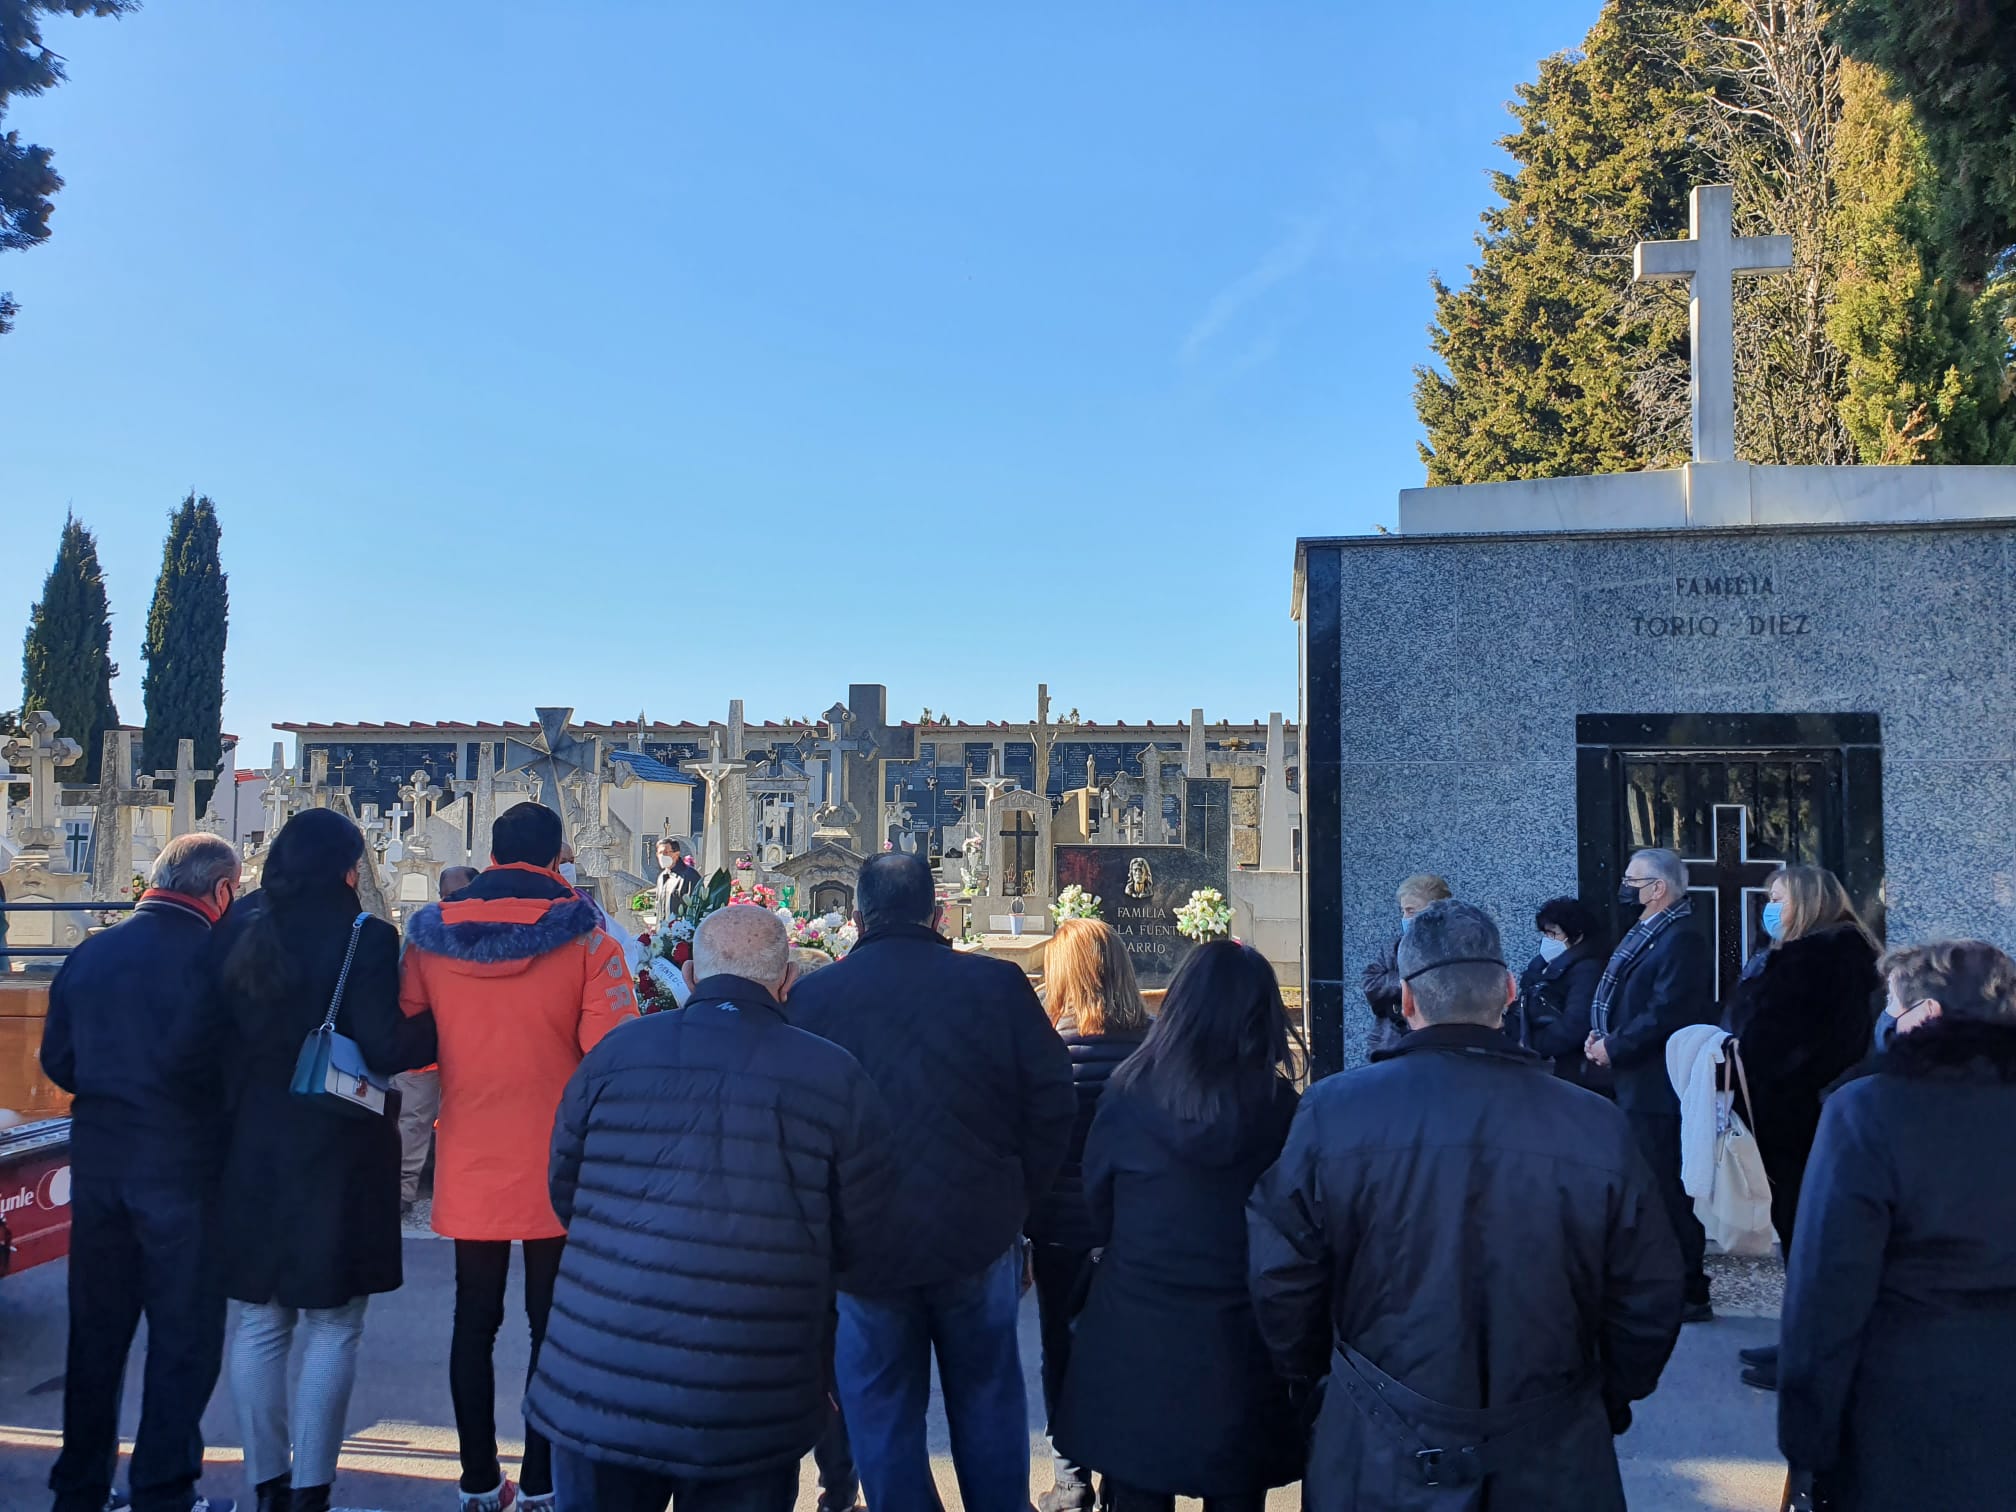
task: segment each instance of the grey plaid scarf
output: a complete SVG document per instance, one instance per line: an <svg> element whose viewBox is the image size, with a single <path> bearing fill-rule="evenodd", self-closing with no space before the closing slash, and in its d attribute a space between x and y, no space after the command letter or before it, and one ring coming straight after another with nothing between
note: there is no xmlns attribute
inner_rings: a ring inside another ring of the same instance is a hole
<svg viewBox="0 0 2016 1512"><path fill-rule="evenodd" d="M1627 932L1609 959L1592 1004L1592 1027L1598 1035L1607 1035L1610 1031L1610 1018L1612 1003L1621 981L1639 957L1672 925L1690 918L1692 914L1691 900L1683 898L1678 904L1657 914L1642 918Z"/></svg>

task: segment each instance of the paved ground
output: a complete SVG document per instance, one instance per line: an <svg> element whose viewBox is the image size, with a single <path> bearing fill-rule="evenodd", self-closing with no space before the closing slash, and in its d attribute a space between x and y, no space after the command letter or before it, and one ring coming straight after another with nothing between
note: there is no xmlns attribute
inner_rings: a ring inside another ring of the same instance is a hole
<svg viewBox="0 0 2016 1512"><path fill-rule="evenodd" d="M405 1290L373 1302L336 1499L344 1506L386 1512L452 1512L457 1469L445 1381L452 1284L452 1252L446 1243L409 1239ZM1774 1450L1773 1398L1744 1389L1736 1379L1735 1350L1768 1340L1775 1329L1767 1319L1734 1316L1688 1330L1659 1394L1639 1410L1637 1426L1620 1444L1630 1504L1648 1512L1775 1507L1784 1472ZM43 1486L59 1440L64 1318L64 1267L58 1263L0 1281L0 1508L22 1512L48 1505ZM240 1442L226 1385L221 1385L205 1421L214 1470L205 1487L226 1495L239 1493ZM508 1333L500 1345L499 1424L514 1426L526 1347L524 1335ZM943 1424L934 1411L933 1445L946 1506L959 1512ZM1034 1405L1035 1320L1032 1304L1024 1315L1025 1358L1031 1365L1032 1421L1041 1421ZM1718 1275L1732 1302L1750 1306L1755 1283ZM1292 1488L1276 1495L1269 1512L1293 1512L1300 1495ZM125 1430L130 1435L137 1412L137 1374L129 1393ZM814 1497L808 1461L799 1512L810 1512ZM1047 1462L1039 1456L1035 1490L1048 1486Z"/></svg>

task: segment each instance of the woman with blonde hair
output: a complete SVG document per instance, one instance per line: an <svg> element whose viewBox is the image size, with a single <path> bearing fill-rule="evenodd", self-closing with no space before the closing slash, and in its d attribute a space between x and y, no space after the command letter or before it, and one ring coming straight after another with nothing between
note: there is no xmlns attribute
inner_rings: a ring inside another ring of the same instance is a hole
<svg viewBox="0 0 2016 1512"><path fill-rule="evenodd" d="M1066 1162L1049 1193L1033 1207L1025 1229L1032 1244L1032 1269L1039 1310L1045 1412L1054 1417L1068 1359L1074 1305L1083 1292L1093 1250L1092 1219L1085 1202L1082 1171L1083 1147L1110 1075L1140 1046L1151 1024L1132 965L1117 932L1099 920L1076 918L1061 921L1045 956L1045 1008L1070 1053L1077 1100L1077 1115ZM1061 1455L1054 1455L1054 1488L1039 1499L1040 1512L1076 1512L1096 1504L1087 1472Z"/></svg>
<svg viewBox="0 0 2016 1512"><path fill-rule="evenodd" d="M1821 867L1790 864L1773 875L1762 921L1770 942L1759 969L1748 971L1731 999L1724 1026L1738 1037L1748 1088L1746 1115L1771 1185L1773 1223L1789 1262L1805 1170L1819 1124L1822 1092L1864 1059L1881 992L1877 945L1835 875ZM1746 1384L1775 1390L1777 1350L1768 1347L1744 1351Z"/></svg>

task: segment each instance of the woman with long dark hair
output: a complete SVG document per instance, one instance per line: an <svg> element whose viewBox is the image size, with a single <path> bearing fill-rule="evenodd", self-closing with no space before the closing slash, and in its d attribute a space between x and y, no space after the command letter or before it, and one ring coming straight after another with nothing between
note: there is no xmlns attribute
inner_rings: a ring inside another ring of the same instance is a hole
<svg viewBox="0 0 2016 1512"><path fill-rule="evenodd" d="M1095 1242L1083 1181L1084 1148L1102 1096L1115 1071L1140 1047L1151 1023L1125 945L1111 926L1099 920L1076 918L1061 921L1046 951L1044 1006L1070 1054L1078 1114L1065 1164L1046 1196L1033 1205L1024 1231L1032 1242L1031 1267L1039 1311L1044 1405L1053 1426L1070 1352L1074 1303L1081 1297ZM1039 1499L1038 1512L1077 1512L1095 1505L1093 1489L1086 1471L1061 1454L1053 1455L1053 1488Z"/></svg>
<svg viewBox="0 0 2016 1512"><path fill-rule="evenodd" d="M1301 1427L1257 1330L1248 1289L1245 1204L1257 1180L1280 1155L1295 1108L1289 1025L1274 971L1258 951L1226 940L1202 945L1181 968L1144 1043L1110 1079L1085 1147L1084 1177L1094 1239L1103 1249L1072 1347L1056 1428L1058 1452L1102 1475L1113 1512L1167 1512L1176 1496L1202 1497L1208 1512L1258 1512L1269 1488L1299 1479L1303 1464Z"/></svg>
<svg viewBox="0 0 2016 1512"><path fill-rule="evenodd" d="M217 1248L236 1322L228 1364L259 1512L327 1512L369 1296L402 1285L399 1205L401 1150L395 1113L365 1118L292 1093L291 1082L303 1043L324 1019L356 936L334 1028L356 1042L373 1071L388 1075L428 1064L437 1057L432 1015L406 1019L398 1005L399 936L390 924L364 915L355 886L365 859L365 838L354 823L332 810L307 810L287 822L266 854L261 887L231 910L220 928L220 988L230 1033L226 1072L231 1126L221 1198ZM289 1415L289 1362L299 1352L299 1380Z"/></svg>

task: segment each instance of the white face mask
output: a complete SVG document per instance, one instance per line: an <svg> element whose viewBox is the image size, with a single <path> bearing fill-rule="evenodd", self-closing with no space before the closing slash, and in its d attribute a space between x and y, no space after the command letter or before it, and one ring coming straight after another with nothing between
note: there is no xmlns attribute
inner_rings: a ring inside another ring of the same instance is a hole
<svg viewBox="0 0 2016 1512"><path fill-rule="evenodd" d="M564 862L557 867L558 874L571 886L575 884L577 879L577 868L574 862Z"/></svg>
<svg viewBox="0 0 2016 1512"><path fill-rule="evenodd" d="M1542 936L1539 947L1539 954L1546 961L1551 963L1563 955L1569 949L1567 942L1551 936Z"/></svg>

